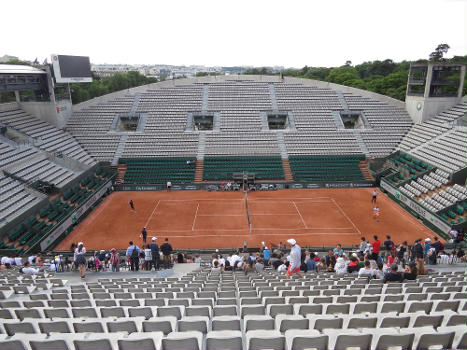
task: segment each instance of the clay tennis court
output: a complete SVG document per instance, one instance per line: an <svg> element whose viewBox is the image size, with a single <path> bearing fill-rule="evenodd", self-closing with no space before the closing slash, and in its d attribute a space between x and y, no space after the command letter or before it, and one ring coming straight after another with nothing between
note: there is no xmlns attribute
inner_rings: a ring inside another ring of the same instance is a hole
<svg viewBox="0 0 467 350"><path fill-rule="evenodd" d="M115 192L108 197L58 246L58 250L68 250L72 242L83 241L87 249L127 248L129 239L140 245L142 241L140 234L144 226L148 232L148 244L152 236L157 236L159 245L167 236L174 248L241 248L245 239L250 247L259 247L262 241L269 245L284 242L292 236L303 246L330 246L339 243L346 245L358 244L362 235L370 239L376 233L382 240L388 233L396 243L406 240L410 242L417 238L432 236L434 233L384 195L380 194L377 200L381 213L379 221L373 220L371 199L373 188L364 189L331 189L287 190L251 192L246 196L241 192L177 191L167 192ZM134 200L136 212L131 211L128 203L130 199ZM251 231L247 213L247 204L251 226Z"/></svg>

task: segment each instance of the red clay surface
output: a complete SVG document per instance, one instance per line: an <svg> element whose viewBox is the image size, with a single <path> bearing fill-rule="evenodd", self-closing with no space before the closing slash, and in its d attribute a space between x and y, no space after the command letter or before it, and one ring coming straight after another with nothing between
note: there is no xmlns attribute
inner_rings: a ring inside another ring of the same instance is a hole
<svg viewBox="0 0 467 350"><path fill-rule="evenodd" d="M350 245L359 244L361 235L371 239L375 233L383 240L388 233L396 243L406 240L410 243L415 239L434 235L430 230L381 193L377 200L381 213L379 221L373 220L371 199L373 188L366 189L331 189L285 190L258 192L250 192L247 197L251 224L250 232L246 210L245 195L239 192L174 191L170 192L115 192L107 198L58 246L58 250L68 250L72 242L83 241L87 249L125 249L131 239L140 245L142 241L140 233L144 225L148 232L148 243L153 235L159 238L157 243L161 243L167 236L174 248L236 248L242 246L245 239L250 247L260 246L262 240L268 245L276 245L292 237L302 246L328 246L337 244ZM134 200L136 212L131 211L128 203L130 199Z"/></svg>

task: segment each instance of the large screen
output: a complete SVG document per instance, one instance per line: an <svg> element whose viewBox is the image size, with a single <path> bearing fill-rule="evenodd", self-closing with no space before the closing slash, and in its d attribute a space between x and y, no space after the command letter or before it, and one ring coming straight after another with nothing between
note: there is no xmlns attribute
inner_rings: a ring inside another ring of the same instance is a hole
<svg viewBox="0 0 467 350"><path fill-rule="evenodd" d="M85 56L54 55L52 55L52 64L56 83L90 82L92 82L92 78L90 61L89 57Z"/></svg>

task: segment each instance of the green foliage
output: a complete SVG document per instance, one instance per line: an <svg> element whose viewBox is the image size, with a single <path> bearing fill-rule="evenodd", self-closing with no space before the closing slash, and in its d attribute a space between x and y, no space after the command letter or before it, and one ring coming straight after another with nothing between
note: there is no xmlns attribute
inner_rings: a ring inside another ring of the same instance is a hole
<svg viewBox="0 0 467 350"><path fill-rule="evenodd" d="M429 55L430 59L430 61L437 62L444 61L443 56L446 52L447 53L450 47L448 44L439 44L435 50Z"/></svg>
<svg viewBox="0 0 467 350"><path fill-rule="evenodd" d="M104 78L101 80L96 79L91 83L76 83L71 85L73 103L78 103L113 92L157 82L157 78L148 78L135 71L132 71L125 74L118 73L110 77Z"/></svg>

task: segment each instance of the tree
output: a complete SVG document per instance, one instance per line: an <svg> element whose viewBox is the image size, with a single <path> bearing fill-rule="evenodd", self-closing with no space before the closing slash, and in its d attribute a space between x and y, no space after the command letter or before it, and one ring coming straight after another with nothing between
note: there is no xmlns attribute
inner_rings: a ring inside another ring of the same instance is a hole
<svg viewBox="0 0 467 350"><path fill-rule="evenodd" d="M429 55L430 59L430 61L435 62L440 62L445 60L443 57L444 54L447 53L450 47L448 44L439 44L435 50L434 52L433 52Z"/></svg>

